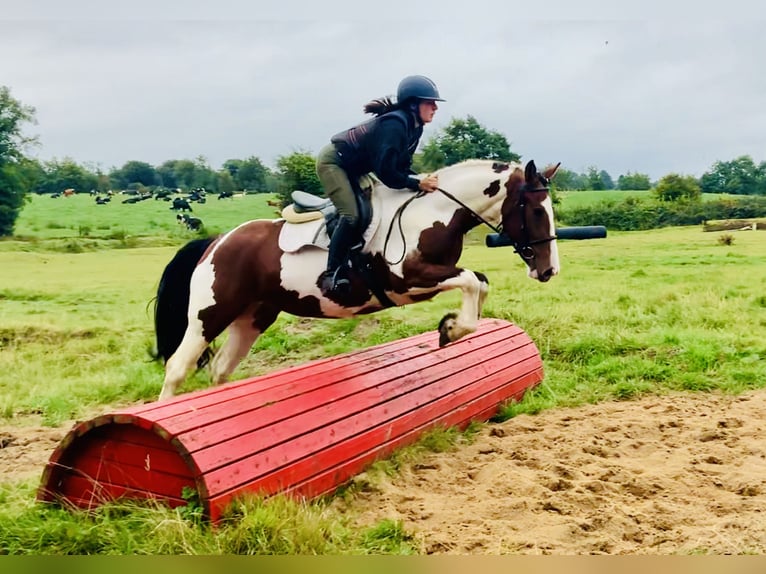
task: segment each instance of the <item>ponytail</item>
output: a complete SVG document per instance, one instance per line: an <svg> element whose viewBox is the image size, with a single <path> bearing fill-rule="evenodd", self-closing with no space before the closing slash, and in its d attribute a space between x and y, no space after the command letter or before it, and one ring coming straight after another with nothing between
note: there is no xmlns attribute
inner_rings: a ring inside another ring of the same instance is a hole
<svg viewBox="0 0 766 574"><path fill-rule="evenodd" d="M393 96L385 96L380 98L374 99L367 103L363 108L364 113L371 114L377 117L401 108L393 98Z"/></svg>

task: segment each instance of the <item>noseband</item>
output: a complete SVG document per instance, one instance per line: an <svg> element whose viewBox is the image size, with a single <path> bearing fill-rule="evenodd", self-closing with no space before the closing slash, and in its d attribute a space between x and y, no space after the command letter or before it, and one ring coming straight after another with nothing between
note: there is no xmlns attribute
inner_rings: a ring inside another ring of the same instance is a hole
<svg viewBox="0 0 766 574"><path fill-rule="evenodd" d="M556 235L534 240L530 240L527 226L526 207L527 205L525 192L549 192L549 180L541 174L537 174L539 181L544 187L540 189L529 189L529 184L525 182L520 189L518 206L520 210L520 230L522 237L522 241L516 241L511 239L510 243L514 248L514 252L518 253L523 260L529 263L535 261L535 256L533 246L539 244L550 242L557 239ZM511 238L503 232L502 232L505 236Z"/></svg>

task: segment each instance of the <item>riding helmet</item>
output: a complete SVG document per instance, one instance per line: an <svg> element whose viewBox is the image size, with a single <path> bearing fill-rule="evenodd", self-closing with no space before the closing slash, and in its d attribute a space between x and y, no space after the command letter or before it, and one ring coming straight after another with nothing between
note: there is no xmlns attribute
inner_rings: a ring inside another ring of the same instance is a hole
<svg viewBox="0 0 766 574"><path fill-rule="evenodd" d="M441 101L446 101L441 98L435 83L427 77L420 75L414 75L403 78L399 84L397 91L397 100L401 105L408 100L415 99L419 99Z"/></svg>

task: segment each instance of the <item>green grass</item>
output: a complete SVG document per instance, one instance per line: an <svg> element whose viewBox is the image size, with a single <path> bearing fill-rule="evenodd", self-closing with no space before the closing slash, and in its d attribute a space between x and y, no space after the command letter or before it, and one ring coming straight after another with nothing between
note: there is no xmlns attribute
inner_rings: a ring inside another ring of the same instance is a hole
<svg viewBox="0 0 766 574"><path fill-rule="evenodd" d="M560 201L560 206L567 209L573 209L588 206L607 201L620 202L628 197L647 198L651 197L651 190L641 191L601 190L585 190L583 191L558 191L557 196Z"/></svg>
<svg viewBox="0 0 766 574"><path fill-rule="evenodd" d="M537 344L543 359L546 379L520 402L503 407L498 419L560 407L681 392L734 394L766 386L766 243L763 232L737 233L733 245L718 244L719 233L704 233L697 227L609 233L608 239L559 242L563 273L545 285L527 279L520 259L509 249L483 247L483 230L472 232L461 263L487 274L491 284L484 315L511 320L523 328ZM170 211L171 225L167 233L144 228L136 220L130 232L145 238L146 246L127 249L104 249L103 242L87 252L71 253L50 247L62 240L43 224L41 236L0 242L0 417L7 425L42 424L57 425L127 404L155 399L162 385L162 368L148 358L153 339L150 302L163 268L179 245L192 236L177 229ZM358 531L325 500L302 505L280 498L243 501L232 507L229 521L218 531L198 522L192 514L144 505L109 505L92 515L66 512L33 503L35 482L0 484L0 553L318 553L414 553L411 538L395 523L384 522L367 531ZM314 320L283 315L259 340L233 376L240 378L434 329L440 318L460 305L460 293L444 293L432 301L347 320ZM402 451L375 466L383 475L395 471L421 448L441 451L470 438L450 430L427 437L415 451ZM248 205L212 201L221 225L235 226L242 218L241 205L249 218L267 207L263 196ZM22 229L30 230L35 218L52 217L45 202L68 202L37 197L23 212ZM207 374L201 371L182 388L186 391L207 386ZM83 220L96 219L104 206L83 205Z"/></svg>
<svg viewBox="0 0 766 574"><path fill-rule="evenodd" d="M76 253L102 248L152 246L173 244L196 235L178 224L175 211L171 211L169 202L151 199L134 204L122 204L123 200L129 196L115 195L108 205L96 205L93 198L86 194L79 194L68 198L31 195L21 212L14 229L15 240L0 241L0 249L44 249ZM275 209L266 203L276 197L272 194L254 194L220 201L213 195L204 204L192 203L193 216L201 219L208 234L224 232L246 220L275 217Z"/></svg>
<svg viewBox="0 0 766 574"><path fill-rule="evenodd" d="M641 200L653 197L651 190L640 190L636 191L626 190L584 190L582 191L558 191L557 196L560 201L560 208L568 210L591 206L603 202L612 202L617 203L621 202L629 197L633 197ZM728 194L702 194L702 201L713 201L721 199L735 197Z"/></svg>

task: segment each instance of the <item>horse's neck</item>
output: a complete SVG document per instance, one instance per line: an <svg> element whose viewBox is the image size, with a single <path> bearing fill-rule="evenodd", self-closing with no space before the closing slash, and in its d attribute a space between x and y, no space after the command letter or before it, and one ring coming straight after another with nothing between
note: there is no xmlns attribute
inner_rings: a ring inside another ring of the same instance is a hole
<svg viewBox="0 0 766 574"><path fill-rule="evenodd" d="M438 171L440 188L451 195L480 216L494 225L499 223L501 206L506 194L504 184L509 172L498 173L491 170L492 161L487 160L470 160L463 163L448 167ZM493 193L487 193L494 185L498 189Z"/></svg>
<svg viewBox="0 0 766 574"><path fill-rule="evenodd" d="M503 175L492 172L490 164L476 162L468 165L459 164L439 171L439 187L447 193L437 191L417 197L412 190L400 190L390 189L378 181L373 190L373 211L376 212L377 224L371 231L371 239L374 243L381 242L389 235L397 236L398 233L415 234L407 240L416 242L418 233L424 228L439 220L445 225L449 224L457 210L468 208L492 225L498 225L501 218L501 206L506 194ZM393 226L398 226L402 216L412 225L406 225L404 230L392 233ZM485 193L493 185L499 186L497 193Z"/></svg>

